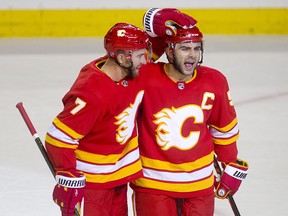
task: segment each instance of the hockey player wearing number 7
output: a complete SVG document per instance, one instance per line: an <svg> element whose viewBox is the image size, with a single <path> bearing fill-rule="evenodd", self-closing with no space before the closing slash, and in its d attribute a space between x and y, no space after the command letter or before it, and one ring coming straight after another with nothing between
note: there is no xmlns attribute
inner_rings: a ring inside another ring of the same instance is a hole
<svg viewBox="0 0 288 216"><path fill-rule="evenodd" d="M150 72L142 102L139 109L138 123L140 156L143 168L144 177L134 181L130 184L134 191L133 198L134 208L137 216L178 216L177 201L182 200L181 216L212 216L214 212L214 196L223 199L229 194L235 194L247 174L248 166L247 162L236 158L238 153L236 142L239 134L237 116L231 98L227 81L222 73L212 68L201 66L203 58L203 35L196 26L192 28L182 28L176 26L177 33L174 37L166 36L167 45L166 53L169 63L148 63L140 68L140 73ZM213 166L214 153L225 167L219 182L214 183ZM144 19L144 25L149 27L153 20L153 10ZM146 28L147 32L153 36L157 35L152 28ZM217 188L214 194L214 184Z"/></svg>
<svg viewBox="0 0 288 216"><path fill-rule="evenodd" d="M53 201L59 205L63 216L74 216L74 208L83 200L83 206L84 216L127 216L127 183L143 176L139 153L135 123L139 105L141 103L147 78L147 73L138 74L139 68L150 60L151 46L148 35L142 30L132 25L124 23L118 23L109 30L104 39L104 45L108 55L95 60L83 67L71 88L63 99L64 108L56 117L47 133L45 144L48 154L56 171L56 185L53 192ZM156 28L158 35L162 37L166 34L175 34L175 30L169 23L177 23L183 26L194 25L197 21L175 9L163 9L157 14L154 27ZM155 56L160 56L164 51L163 40L152 38Z"/></svg>

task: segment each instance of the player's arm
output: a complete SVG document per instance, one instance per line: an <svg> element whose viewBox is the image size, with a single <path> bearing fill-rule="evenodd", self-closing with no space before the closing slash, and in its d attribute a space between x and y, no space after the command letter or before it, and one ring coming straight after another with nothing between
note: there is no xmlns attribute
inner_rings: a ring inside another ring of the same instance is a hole
<svg viewBox="0 0 288 216"><path fill-rule="evenodd" d="M56 171L55 177L56 181L56 184L53 191L53 200L60 208L63 216L74 216L74 210L76 205L81 203L84 195L85 177L82 173L76 170L76 160L75 151L77 147L77 142L78 141L67 135L54 125L55 119L46 136L45 143L46 148L48 155L51 160Z"/></svg>
<svg viewBox="0 0 288 216"><path fill-rule="evenodd" d="M78 147L79 140L85 136L76 131L80 131L80 127L89 128L88 122L82 121L84 123L79 124L81 116L86 116L84 114L87 103L80 99L80 97L70 97L65 103L64 109L54 120L46 135L45 144L49 157L56 171L55 180L56 178L56 184L53 191L53 200L60 208L63 216L73 216L75 207L76 205L81 203L84 195L85 177L82 172L79 172L76 168L76 156L75 152ZM82 129L82 133L86 130ZM77 115L81 112L81 115Z"/></svg>
<svg viewBox="0 0 288 216"><path fill-rule="evenodd" d="M156 8L151 8L147 10L143 17L143 22L144 28L150 37L150 40L152 44L153 54L153 61L157 60L164 52L166 47L166 43L163 37L176 35L176 30L175 25L181 26L184 28L189 28L195 25L197 21L191 17L183 13L176 9L172 8L166 8L162 9Z"/></svg>
<svg viewBox="0 0 288 216"><path fill-rule="evenodd" d="M190 28L194 26L197 22L197 21L188 15L183 13L178 10L174 8L165 8L161 9L157 8L151 8L144 13L143 21L144 27L147 33L152 37L165 37L166 35L171 36L175 36L177 32L175 25L182 26L180 27L186 28Z"/></svg>
<svg viewBox="0 0 288 216"><path fill-rule="evenodd" d="M71 170L76 171L76 158L75 151L78 147L79 141L83 138L83 134L79 132L82 124L82 128L87 123L79 124L82 120L77 115L80 111L84 109L84 105L81 106L82 103L79 102L79 97L71 96L69 100L65 102L64 108L62 112L54 119L46 135L45 142L45 146L47 150L48 155L51 160L56 171L64 171Z"/></svg>
<svg viewBox="0 0 288 216"><path fill-rule="evenodd" d="M79 143L84 136L90 131L94 124L98 116L97 115L97 105L100 106L97 103L96 95L85 89L88 84L82 86L85 87L77 87L71 90L63 99L64 109L57 116L53 121L47 133L45 141L45 146L47 150L48 155L52 162L56 171L76 171L76 156L75 152L78 147ZM78 83L76 80L76 85Z"/></svg>
<svg viewBox="0 0 288 216"><path fill-rule="evenodd" d="M245 161L238 158L237 159L238 151L236 143L238 139L239 133L238 122L237 117L231 97L229 91L229 87L226 78L225 78L219 74L220 78L219 81L222 82L221 89L218 89L216 96L215 102L213 105L213 126L210 127L210 131L213 138L214 146L215 146L214 150L217 156L217 159L222 163L223 171L221 176L215 184L216 188L215 194L217 198L225 199L229 194L233 195L237 192L242 182L246 178L248 171L248 163Z"/></svg>
<svg viewBox="0 0 288 216"><path fill-rule="evenodd" d="M236 162L238 153L237 145L236 143L239 137L239 126L236 113L229 91L229 87L226 78L219 71L213 70L210 72L216 75L211 78L214 83L220 83L214 86L213 90L210 90L211 92L208 96L213 99L213 104L211 107L211 114L207 121L214 145L214 150L216 154L219 161L225 163Z"/></svg>

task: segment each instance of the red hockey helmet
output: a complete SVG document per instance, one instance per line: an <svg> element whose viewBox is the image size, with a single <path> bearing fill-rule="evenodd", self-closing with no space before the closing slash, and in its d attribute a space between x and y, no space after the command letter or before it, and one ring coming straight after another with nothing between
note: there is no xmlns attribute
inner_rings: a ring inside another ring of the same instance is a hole
<svg viewBox="0 0 288 216"><path fill-rule="evenodd" d="M170 36L166 37L166 42L169 43L187 42L203 42L203 36L202 34L196 26L193 26L195 27L185 29L181 27L176 27L177 31L177 34L173 37L174 36Z"/></svg>
<svg viewBox="0 0 288 216"><path fill-rule="evenodd" d="M104 48L106 49L108 56L112 58L116 58L117 52L117 51L121 50L126 51L130 51L142 49L147 49L148 51L151 47L147 33L145 32L141 29L133 25L124 23L117 23L108 31L104 38Z"/></svg>

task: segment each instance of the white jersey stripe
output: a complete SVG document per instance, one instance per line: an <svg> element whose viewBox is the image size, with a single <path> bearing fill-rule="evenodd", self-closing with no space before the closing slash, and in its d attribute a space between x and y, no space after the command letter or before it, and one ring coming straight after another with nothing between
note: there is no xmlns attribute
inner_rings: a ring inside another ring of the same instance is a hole
<svg viewBox="0 0 288 216"><path fill-rule="evenodd" d="M229 138L235 136L239 131L238 125L237 123L233 129L229 131L224 133L219 131L212 127L210 127L210 131L213 137L218 138Z"/></svg>
<svg viewBox="0 0 288 216"><path fill-rule="evenodd" d="M195 171L191 173L183 172L173 172L161 171L144 168L143 167L144 176L148 178L162 181L177 182L190 182L200 180L209 177L213 171L214 166L211 164L209 166L199 170Z"/></svg>
<svg viewBox="0 0 288 216"><path fill-rule="evenodd" d="M139 158L139 150L138 148L130 152L124 157L116 163L115 164L103 165L99 165L88 163L81 161L77 160L76 162L76 166L78 170L83 170L81 171L97 174L101 174L106 173L106 174L114 172L118 170L127 165L137 161Z"/></svg>
<svg viewBox="0 0 288 216"><path fill-rule="evenodd" d="M64 133L56 128L54 125L53 123L49 128L48 133L51 137L54 137L66 143L71 144L79 144L77 140L73 139L72 138L68 136Z"/></svg>

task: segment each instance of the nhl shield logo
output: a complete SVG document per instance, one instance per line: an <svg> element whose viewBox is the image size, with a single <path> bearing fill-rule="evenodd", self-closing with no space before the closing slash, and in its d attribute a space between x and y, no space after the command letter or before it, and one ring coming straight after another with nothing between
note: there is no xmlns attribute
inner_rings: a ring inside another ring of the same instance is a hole
<svg viewBox="0 0 288 216"><path fill-rule="evenodd" d="M183 90L185 86L184 83L178 83L178 89Z"/></svg>

